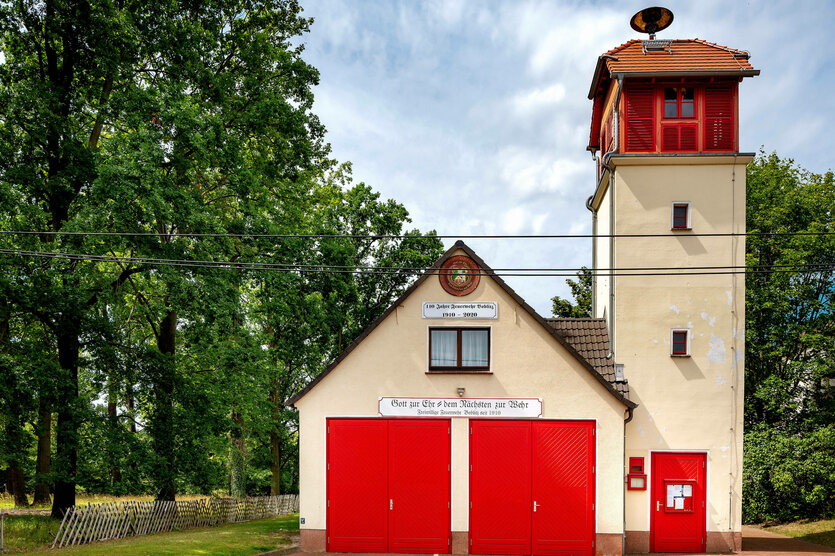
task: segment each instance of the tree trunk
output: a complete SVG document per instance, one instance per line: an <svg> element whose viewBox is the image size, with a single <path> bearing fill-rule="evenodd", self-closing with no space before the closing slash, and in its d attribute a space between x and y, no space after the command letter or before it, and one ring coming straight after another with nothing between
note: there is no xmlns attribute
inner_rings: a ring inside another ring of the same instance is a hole
<svg viewBox="0 0 835 556"><path fill-rule="evenodd" d="M233 498L246 498L246 481L245 444L243 432L243 420L241 414L233 410L231 417L233 423L230 433L230 493Z"/></svg>
<svg viewBox="0 0 835 556"><path fill-rule="evenodd" d="M176 311L170 309L160 324L157 342L158 348L163 357L158 370L157 380L154 389L156 409L152 429L152 445L159 460L156 466L154 477L157 489L157 500L174 501L176 496L176 455L174 425L174 383L177 316Z"/></svg>
<svg viewBox="0 0 835 556"><path fill-rule="evenodd" d="M15 508L25 508L29 506L28 499L25 490L25 486L23 470L13 464L9 468L9 472L11 475L14 494L14 502Z"/></svg>
<svg viewBox="0 0 835 556"><path fill-rule="evenodd" d="M52 405L41 396L39 402L37 436L36 480L33 505L46 505L51 502L49 480L49 474L51 470L51 455Z"/></svg>
<svg viewBox="0 0 835 556"><path fill-rule="evenodd" d="M7 469L5 472L5 487L7 495L14 495L14 486L13 484L11 470Z"/></svg>
<svg viewBox="0 0 835 556"><path fill-rule="evenodd" d="M117 391L115 382L111 374L108 381L108 404L107 408L108 420L108 425L110 436L110 442L115 443L119 442L119 430L117 410ZM121 482L121 471L119 465L119 459L116 451L111 451L108 455L110 462L110 469L111 489Z"/></svg>
<svg viewBox="0 0 835 556"><path fill-rule="evenodd" d="M136 434L137 431L136 426L134 406L134 399L133 384L126 384L126 398L125 402L127 413L130 418L129 422L128 431L132 434Z"/></svg>
<svg viewBox="0 0 835 556"><path fill-rule="evenodd" d="M278 389L277 381L273 381L272 387L270 391L270 397L272 416L272 427L270 431L271 474L271 495L276 496L281 494L280 460L281 452L280 454L281 439L278 433L278 427L282 425L279 419L280 413L278 405L280 403Z"/></svg>
<svg viewBox="0 0 835 556"><path fill-rule="evenodd" d="M79 439L77 418L78 392L79 324L76 319L67 318L60 321L57 340L60 370L61 374L58 389L60 398L58 403L57 418L55 471L56 477L51 516L55 519L61 519L67 510L76 504L76 488L77 456Z"/></svg>

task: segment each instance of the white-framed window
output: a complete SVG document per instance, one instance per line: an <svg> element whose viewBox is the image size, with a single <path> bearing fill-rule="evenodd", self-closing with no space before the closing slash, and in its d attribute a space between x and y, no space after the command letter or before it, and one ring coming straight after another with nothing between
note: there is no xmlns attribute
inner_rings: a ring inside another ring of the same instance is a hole
<svg viewBox="0 0 835 556"><path fill-rule="evenodd" d="M676 357L690 357L690 333L689 329L671 329L671 356Z"/></svg>
<svg viewBox="0 0 835 556"><path fill-rule="evenodd" d="M671 208L671 229L676 230L691 230L691 209L690 202L686 201L677 201L672 203Z"/></svg>

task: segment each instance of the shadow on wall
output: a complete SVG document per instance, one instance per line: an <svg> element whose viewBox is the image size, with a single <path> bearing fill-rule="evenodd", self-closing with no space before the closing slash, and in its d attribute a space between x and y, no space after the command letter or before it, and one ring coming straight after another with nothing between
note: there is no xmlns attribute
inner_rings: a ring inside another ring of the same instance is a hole
<svg viewBox="0 0 835 556"><path fill-rule="evenodd" d="M706 378L699 366L692 357L672 357L672 359L682 375L687 381L696 380L705 380Z"/></svg>

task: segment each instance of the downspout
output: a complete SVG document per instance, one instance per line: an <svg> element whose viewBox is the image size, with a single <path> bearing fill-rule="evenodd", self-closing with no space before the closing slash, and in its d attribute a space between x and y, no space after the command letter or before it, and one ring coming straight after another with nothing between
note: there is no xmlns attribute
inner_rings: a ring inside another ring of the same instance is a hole
<svg viewBox="0 0 835 556"><path fill-rule="evenodd" d="M624 471L626 471L627 462L626 455L626 440L627 436L626 431L626 426L633 418L633 408L627 408L627 416L624 420L623 456ZM624 488L623 493L623 515L622 513L623 521L622 544L622 549L621 554L626 554L625 546L626 538L626 488ZM624 472L624 476L625 480L628 480L627 473Z"/></svg>
<svg viewBox="0 0 835 556"><path fill-rule="evenodd" d="M619 146L619 103L621 97L624 77L620 73L618 77L618 86L612 110L613 120L613 129L614 142L612 150L604 154L601 159L601 164L610 172L609 191L610 206L609 211L609 233L610 237L609 264L609 321L610 349L605 359L612 359L615 347L615 311L614 307L615 299L614 276L614 246L615 240L614 199L616 179L614 169L607 164L611 156L618 152Z"/></svg>

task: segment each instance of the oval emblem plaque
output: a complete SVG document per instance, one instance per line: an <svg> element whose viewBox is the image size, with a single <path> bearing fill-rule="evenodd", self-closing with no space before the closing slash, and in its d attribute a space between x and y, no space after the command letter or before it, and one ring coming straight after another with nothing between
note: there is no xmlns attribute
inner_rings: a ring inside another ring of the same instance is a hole
<svg viewBox="0 0 835 556"><path fill-rule="evenodd" d="M457 296L462 296L470 294L477 288L480 278L480 270L477 264L471 258L461 255L453 256L446 260L441 267L439 273L440 284L447 293Z"/></svg>

